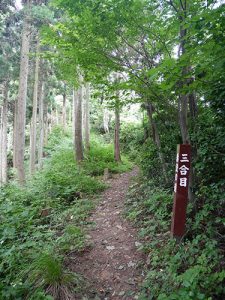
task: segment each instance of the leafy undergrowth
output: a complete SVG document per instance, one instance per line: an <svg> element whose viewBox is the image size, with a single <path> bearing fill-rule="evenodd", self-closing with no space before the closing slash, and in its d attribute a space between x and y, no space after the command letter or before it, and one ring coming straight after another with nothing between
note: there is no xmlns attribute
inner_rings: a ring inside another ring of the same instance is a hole
<svg viewBox="0 0 225 300"><path fill-rule="evenodd" d="M112 173L122 173L132 168L132 163L124 156L122 156L122 162L120 163L115 162L114 159L113 149L113 145L109 144L99 144L99 142L92 141L90 150L89 154L84 161L82 165L84 169L86 174L94 176L102 175L104 174L104 170L107 169Z"/></svg>
<svg viewBox="0 0 225 300"><path fill-rule="evenodd" d="M104 184L96 178L89 175L102 174L106 165L112 171L120 171L120 167L112 161L112 148L96 144L91 145L90 160L86 159L83 165L78 168L75 162L71 138L69 134L64 135L60 128L56 128L50 137L49 147L45 149L48 158L45 159L44 168L28 181L25 187L19 187L16 183L12 183L0 190L0 270L0 299L20 300L25 299L41 300L52 299L68 299L74 293L79 293L81 287L86 288L82 278L66 269L64 263L64 257L69 253L83 250L86 245L85 230L86 220L94 206L93 195L97 194L105 188ZM101 163L101 154L105 163L99 167Z"/></svg>
<svg viewBox="0 0 225 300"><path fill-rule="evenodd" d="M221 246L215 235L215 221L212 220L212 206L205 205L204 210L200 210L194 217L189 213L193 210L189 206L187 225L187 234L184 240L179 243L170 238L170 229L172 205L172 195L169 191L157 188L144 178L145 183L141 184L140 183L134 184L129 193L127 203L127 218L133 221L140 229L140 235L144 241L143 250L147 255L147 266L146 277L142 287L142 291L139 299L142 300L158 299L163 300L174 299L194 300L199 299L224 299L225 295L225 290L223 284L225 277L225 272L223 269L223 259Z"/></svg>
<svg viewBox="0 0 225 300"><path fill-rule="evenodd" d="M39 299L40 287L50 292L56 284L60 286L67 271L61 272L55 279L55 270L57 264L63 270L63 258L59 259L62 255L71 251L77 251L82 250L85 246L85 234L82 228L85 225L87 217L94 205L93 201L84 198L75 200L71 203L68 202L64 193L56 198L44 198L43 194L28 188L21 188L11 185L1 191L0 201L1 211L1 223L0 227L1 241L0 255L1 259L0 270L1 283L0 284L0 299L29 299L33 294L32 299ZM38 262L45 253L49 260L46 259L46 266L41 266L41 270L38 269ZM43 268L48 268L48 263L50 264L49 271L49 280L42 278L44 273ZM51 269L51 261L55 262L56 266L52 263Z"/></svg>

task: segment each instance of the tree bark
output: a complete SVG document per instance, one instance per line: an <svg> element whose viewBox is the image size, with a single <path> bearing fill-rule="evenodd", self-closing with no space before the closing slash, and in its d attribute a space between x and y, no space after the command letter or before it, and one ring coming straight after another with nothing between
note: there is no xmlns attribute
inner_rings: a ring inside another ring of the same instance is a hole
<svg viewBox="0 0 225 300"><path fill-rule="evenodd" d="M45 129L44 126L44 92L45 84L43 80L41 80L39 96L39 136L38 155L38 168L41 169L43 165L43 156L44 138Z"/></svg>
<svg viewBox="0 0 225 300"><path fill-rule="evenodd" d="M86 83L85 88L86 92L85 95L85 99L84 116L84 125L85 143L85 148L87 153L89 152L90 148L90 113L89 109L90 97L90 84L88 83Z"/></svg>
<svg viewBox="0 0 225 300"><path fill-rule="evenodd" d="M189 107L190 115L193 121L195 121L197 117L198 113L198 109L197 105L196 96L194 92L191 92L189 95ZM192 81L194 81L193 78Z"/></svg>
<svg viewBox="0 0 225 300"><path fill-rule="evenodd" d="M50 120L48 112L48 98L47 100L48 94L48 87L45 82L44 84L43 91L43 115L44 131L44 145L47 145L48 140L49 124Z"/></svg>
<svg viewBox="0 0 225 300"><path fill-rule="evenodd" d="M3 101L3 105L1 109L1 115L0 134L0 185L6 184L7 182L7 127L8 121L7 123L8 113L8 80L4 85L3 97L4 97Z"/></svg>
<svg viewBox="0 0 225 300"><path fill-rule="evenodd" d="M148 117L150 126L151 126L152 130L153 141L157 147L158 151L158 154L161 165L163 175L166 183L168 183L168 178L167 174L166 165L163 152L162 153L160 137L158 131L158 129L156 123L153 118L153 113L154 109L152 104L149 102L147 102L146 107Z"/></svg>
<svg viewBox="0 0 225 300"><path fill-rule="evenodd" d="M37 134L37 112L38 98L38 94L39 74L39 68L40 62L39 53L40 51L39 46L40 48L39 38L37 38L36 54L35 73L34 83L33 98L33 106L31 123L30 142L30 174L34 174L35 172L36 158L36 152Z"/></svg>
<svg viewBox="0 0 225 300"><path fill-rule="evenodd" d="M178 103L178 107L179 121L182 139L183 144L190 143L190 139L188 129L188 120L187 116L188 108L188 94L182 90L188 83L186 78L186 74L187 76L189 70L189 66L184 66L182 69L182 79L179 84L180 86L181 92L179 96ZM187 4L185 0L182 5L180 5L179 13L180 29L180 44L178 56L180 57L184 55L186 51L186 48L187 30L184 23L185 23L187 11Z"/></svg>
<svg viewBox="0 0 225 300"><path fill-rule="evenodd" d="M118 103L116 103L115 110L115 122L114 139L114 158L116 162L120 162L121 161L120 148L120 112Z"/></svg>
<svg viewBox="0 0 225 300"><path fill-rule="evenodd" d="M188 108L188 95L182 95L182 93L179 97L178 101L178 105L179 121L181 133L182 139L183 144L188 144L190 143L190 139L188 129L188 120L187 116Z"/></svg>
<svg viewBox="0 0 225 300"><path fill-rule="evenodd" d="M14 160L17 173L16 175L18 180L21 185L25 182L24 157L25 143L25 134L26 112L26 108L27 86L28 72L29 58L28 53L29 55L30 41L30 29L29 16L26 16L24 20L23 26L22 39L21 53L20 66L19 87L17 103L15 122L15 128L16 130L15 135L15 139L14 144L15 156ZM28 0L28 7L30 2Z"/></svg>
<svg viewBox="0 0 225 300"><path fill-rule="evenodd" d="M16 98L14 103L13 118L13 168L16 170L16 142L17 126L17 119L16 119L18 114L17 109L17 100Z"/></svg>
<svg viewBox="0 0 225 300"><path fill-rule="evenodd" d="M182 91L179 97L179 101L178 105L179 111L179 117L182 140L184 144L191 144L188 127L188 103L190 111L192 120L196 119L197 113L197 108L196 99L193 93L188 94ZM187 17L188 3L186 0L182 3L184 4L180 6L180 14L179 18L180 22L180 51L179 56L185 55L186 49L187 30L185 27L185 22ZM192 164L191 163L190 175L189 179L188 194L189 201L195 204L195 198L193 190L194 172ZM183 67L182 72L183 79L180 86L181 88L186 87L191 83L185 78L190 71L191 67L187 65ZM195 152L197 153L197 149L194 149L192 145L192 159Z"/></svg>
<svg viewBox="0 0 225 300"><path fill-rule="evenodd" d="M75 108L75 157L77 162L80 163L83 159L84 158L83 153L83 146L82 127L82 104L83 90L82 86L78 89L77 94L77 98L75 102L76 103Z"/></svg>
<svg viewBox="0 0 225 300"><path fill-rule="evenodd" d="M76 121L76 110L77 100L78 94L76 90L74 89L73 90L72 108L72 126L73 140L74 150L76 153L75 146L75 127L76 123L75 125Z"/></svg>
<svg viewBox="0 0 225 300"><path fill-rule="evenodd" d="M53 116L54 112L51 104L50 107L50 111L48 119L48 133L51 133L52 132L53 122Z"/></svg>

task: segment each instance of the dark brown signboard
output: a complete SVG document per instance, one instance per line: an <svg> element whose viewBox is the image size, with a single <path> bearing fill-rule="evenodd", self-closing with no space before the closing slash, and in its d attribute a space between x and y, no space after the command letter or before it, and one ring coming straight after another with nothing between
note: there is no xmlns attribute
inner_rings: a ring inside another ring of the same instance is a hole
<svg viewBox="0 0 225 300"><path fill-rule="evenodd" d="M189 175L190 171L191 151L191 146L188 144L182 144L178 145L176 165L176 169L174 189L174 196L173 211L171 231L172 236L176 238L180 238L184 235L185 231L186 216L186 212L188 200L188 193Z"/></svg>

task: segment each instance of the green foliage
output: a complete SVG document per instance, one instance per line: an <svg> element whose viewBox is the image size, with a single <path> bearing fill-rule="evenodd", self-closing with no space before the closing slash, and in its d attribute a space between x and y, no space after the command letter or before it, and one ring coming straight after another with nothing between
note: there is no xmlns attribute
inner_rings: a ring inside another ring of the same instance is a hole
<svg viewBox="0 0 225 300"><path fill-rule="evenodd" d="M137 159L137 155L139 155L140 149L144 143L146 138L146 128L143 128L143 126L130 123L126 124L127 123L123 123L121 126L120 140L122 149L125 153L129 155L133 160Z"/></svg>
<svg viewBox="0 0 225 300"><path fill-rule="evenodd" d="M132 166L132 165L125 156L122 156L122 162L119 163L115 162L114 157L114 153L113 146L114 145L101 143L98 140L97 142L93 140L91 143L90 151L88 155L82 164L83 169L86 174L94 176L99 175L103 175L106 168L108 168L109 172L114 173L120 173L125 172L133 167Z"/></svg>
<svg viewBox="0 0 225 300"><path fill-rule="evenodd" d="M39 172L31 179L27 183L26 187L20 187L12 183L0 190L0 208L1 212L0 233L1 248L0 253L0 299L25 299L32 290L33 299L51 299L43 294L43 289L48 291L53 296L56 284L60 290L60 285L64 285L67 275L62 272L63 265L58 260L61 254L70 251L81 251L85 246L85 234L82 228L86 223L86 219L90 212L94 208L94 203L91 199L86 199L87 196L91 198L91 195L104 189L104 185L95 178L89 176L84 168L79 169L76 165L71 142L69 140L69 134L63 135L61 128L55 128L50 137L49 153L53 155L46 159L43 170ZM39 253L43 253L43 251L50 254L39 257ZM94 167L92 164L91 168L95 175ZM32 272L29 265L32 265ZM55 253L51 257L50 253Z"/></svg>
<svg viewBox="0 0 225 300"><path fill-rule="evenodd" d="M148 269L140 297L140 299L194 299L222 299L225 293L225 290L222 284L225 278L225 273L220 262L223 258L218 242L215 235L217 222L212 222L212 214L211 207L206 205L193 217L191 207L189 207L187 224L188 228L188 235L182 242L177 243L169 237L170 233L170 229L172 206L172 197L169 192L154 188L154 183L145 181L143 184L138 183L133 185L128 196L127 205L127 217L137 224L140 230L140 236L146 241L142 247L148 257Z"/></svg>
<svg viewBox="0 0 225 300"><path fill-rule="evenodd" d="M167 185L162 174L162 170L161 163L157 146L153 141L150 131L149 123L145 123L144 126L128 124L122 126L121 135L121 141L122 149L140 166L143 173L147 178L153 180L156 186L160 185L164 187L172 186L174 177L174 170L176 155L176 146L179 142L178 133L178 129L171 124L168 128L165 129L165 125L160 121L159 123L162 133L160 137L161 141L161 150L165 158L167 173L169 179L169 183Z"/></svg>
<svg viewBox="0 0 225 300"><path fill-rule="evenodd" d="M155 234L159 232L168 231L169 229L168 223L169 223L171 217L172 203L172 198L169 192L165 190L154 188L153 182L149 182L145 179L143 180L148 182L148 185L146 184L141 185L141 188L138 188L139 184L134 184L131 189L128 195L127 206L127 217L132 220L136 222L141 222L140 236L144 236L148 234L148 233ZM129 198L129 195L134 195L138 196ZM142 187L142 193L140 191Z"/></svg>
<svg viewBox="0 0 225 300"><path fill-rule="evenodd" d="M85 235L79 226L83 226L85 220L93 206L93 201L83 199L75 202L73 205L63 203L60 198L45 198L42 193L36 194L33 188L26 188L22 189L18 187L10 185L2 190L0 196L0 206L2 214L1 216L2 220L0 227L1 244L0 257L1 258L0 271L1 282L0 287L0 299L24 299L27 294L31 289L29 266L36 260L38 254L44 251L54 251L55 254L64 252L70 250L81 250L85 244ZM57 239L56 234L62 230L62 236ZM18 269L25 274L22 281L21 273L17 271ZM41 272L39 274L41 283ZM39 287L38 283L35 287Z"/></svg>
<svg viewBox="0 0 225 300"><path fill-rule="evenodd" d="M57 243L59 247L62 251L67 251L71 250L76 251L81 250L84 248L85 244L85 236L81 228L73 225L68 225L64 230L63 234L59 239L58 237Z"/></svg>
<svg viewBox="0 0 225 300"><path fill-rule="evenodd" d="M215 183L220 184L225 184L225 157L224 153L225 141L225 135L223 123L223 119L222 119L214 113L212 109L208 109L204 108L196 123L197 130L193 130L192 138L198 150L198 154L197 159L195 163L196 172L198 177L204 185L207 184L211 184Z"/></svg>
<svg viewBox="0 0 225 300"><path fill-rule="evenodd" d="M74 153L72 149L61 149L54 154L53 155L51 161L45 167L41 175L43 179L43 192L45 192L47 196L54 197L58 197L72 201L79 197L80 193L85 193L90 194L96 192L94 191L103 190L104 185L95 179L85 174L86 171L77 167L74 156Z"/></svg>
<svg viewBox="0 0 225 300"><path fill-rule="evenodd" d="M49 155L60 147L62 147L62 142L61 144L62 139L64 141L63 146L65 148L67 144L68 148L70 145L72 148L72 135L71 131L67 129L66 131L64 130L62 126L54 126L54 127L49 135L48 140L48 144L45 146L45 150L47 153Z"/></svg>
<svg viewBox="0 0 225 300"><path fill-rule="evenodd" d="M190 1L187 10L181 1L110 0L96 1L53 0L57 10L62 9L64 13L54 24L41 30L46 44L53 46L54 52L45 54L54 61L60 80L65 80L73 86L77 83L76 73L80 72L93 83L102 84L104 88L101 92L110 107L119 106L117 92L129 93L135 91L138 97L132 100L137 103L151 101L154 108L152 118L157 126L161 143L161 148L154 140L154 130L149 126L144 117L144 135L139 128L129 125L122 129L121 139L124 151L129 152L131 157L140 164L144 175L152 180L150 187L142 186L142 192L135 187L134 198L129 203L128 217L141 225L140 235L148 239L143 249L150 255L151 268L147 276L142 299L206 299L221 298L225 295L221 284L225 274L221 270L222 260L221 253L224 249L224 214L223 210L225 185L224 150L225 143L224 128L224 81L224 34L225 30L224 3L215 7L215 1ZM90 176L103 174L105 168L112 172L120 172L128 169L130 165L123 157L123 164L114 164L112 147L93 143L91 150L80 168L74 162L71 134L58 127L51 134L49 144L45 149L45 153L52 156L42 171L23 188L10 185L1 190L0 199L1 218L0 229L1 242L0 257L0 296L4 299L24 299L30 289L30 282L21 281L15 269L26 269L41 249L50 250L67 251L71 250L70 245L77 251L84 246L84 233L80 228L92 207L93 203L83 197L101 190L105 187ZM188 208L187 233L184 241L178 245L166 238L169 228L172 200L170 194L165 188L172 187L176 154L176 144L181 143L177 113L181 109L187 117L188 131L194 154L194 185L195 201ZM17 32L20 32L22 23L19 16L14 27L14 11L4 3L1 7L0 20L1 24L0 35L1 39L0 60L1 66L0 81L9 80L10 92L18 86L13 74L17 73L19 42ZM51 283L43 277L46 270L52 280L51 285L63 280L62 266L56 257L44 256L34 268L38 278L42 278L47 285ZM33 7L32 13L33 23L36 27L52 19L52 12L43 5ZM198 117L194 115L190 105L187 110L182 108L184 103L178 103L180 95L186 95L191 101L191 96L195 95L199 106ZM112 84L108 79L111 72L119 72L124 75L124 81L119 84ZM165 185L159 154L164 154L169 183ZM32 299L46 299L42 290L35 289ZM185 47L178 57L173 52L180 43ZM178 36L182 33L186 34L183 40ZM68 219L72 224L65 228ZM56 239L54 238L59 231L61 235ZM126 96L125 102L132 101Z"/></svg>
<svg viewBox="0 0 225 300"><path fill-rule="evenodd" d="M132 165L126 160L120 164L114 163L113 149L111 145L104 145L103 140L91 143L90 153L81 166L76 166L71 138L71 132L63 132L62 127L55 127L49 138L49 143L47 148L48 156L45 160L43 169L35 174L27 183L25 187L20 187L12 183L6 186L0 190L0 208L1 212L0 233L1 246L0 251L0 298L17 300L27 298L44 300L51 299L48 294L56 298L65 293L69 294L75 289L79 288L80 280L76 275L64 270L62 255L72 251L81 251L86 245L85 232L83 228L87 223L86 219L94 207L94 203L92 195L103 190L105 185L91 175L102 175L106 167L112 172L122 172L129 169Z"/></svg>

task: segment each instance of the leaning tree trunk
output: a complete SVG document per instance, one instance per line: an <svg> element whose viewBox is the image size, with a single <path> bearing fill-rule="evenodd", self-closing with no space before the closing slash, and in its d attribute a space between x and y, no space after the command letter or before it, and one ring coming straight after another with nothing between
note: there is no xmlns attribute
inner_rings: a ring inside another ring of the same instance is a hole
<svg viewBox="0 0 225 300"><path fill-rule="evenodd" d="M118 103L116 103L115 112L115 122L114 139L114 158L116 162L120 162L121 161L120 148L120 112Z"/></svg>
<svg viewBox="0 0 225 300"><path fill-rule="evenodd" d="M3 101L3 105L1 111L1 115L0 134L0 185L8 183L7 182L7 127L8 107L8 82L6 82L4 86L3 97L4 97Z"/></svg>
<svg viewBox="0 0 225 300"><path fill-rule="evenodd" d="M28 72L29 58L28 53L29 55L30 39L30 31L29 16L26 16L24 22L23 27L21 52L20 67L19 86L17 104L16 102L17 107L15 111L16 115L15 120L16 124L15 125L16 132L15 133L14 148L15 154L14 152L15 157L14 159L17 179L22 185L25 181L24 159L25 143L25 134L26 112L26 108L27 86ZM29 7L29 0L28 5Z"/></svg>
<svg viewBox="0 0 225 300"><path fill-rule="evenodd" d="M148 115L149 123L152 129L153 142L154 142L157 148L159 158L161 165L163 175L166 183L168 183L168 178L167 174L166 165L163 152L162 153L160 137L158 131L158 129L156 123L153 118L153 110L154 110L153 106L149 101L146 105L147 115Z"/></svg>
<svg viewBox="0 0 225 300"><path fill-rule="evenodd" d="M84 126L85 144L85 148L87 153L89 152L90 148L90 119L89 112L90 94L90 84L88 83L87 82L85 88L86 92L85 94L84 117Z"/></svg>
<svg viewBox="0 0 225 300"><path fill-rule="evenodd" d="M83 146L82 127L82 105L83 89L81 85L74 97L78 96L77 97L75 101L76 105L75 106L75 122L74 126L75 132L75 157L77 162L80 163L83 159L84 158L83 153Z"/></svg>
<svg viewBox="0 0 225 300"><path fill-rule="evenodd" d="M39 42L39 38L37 39L36 54L35 74L34 82L33 99L33 106L31 123L30 142L30 173L33 174L35 173L36 155L37 132L37 112L38 98L38 94L39 74L39 66L40 62L39 53L39 46L40 46Z"/></svg>

